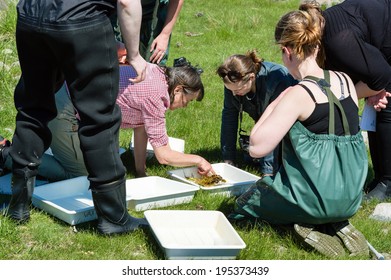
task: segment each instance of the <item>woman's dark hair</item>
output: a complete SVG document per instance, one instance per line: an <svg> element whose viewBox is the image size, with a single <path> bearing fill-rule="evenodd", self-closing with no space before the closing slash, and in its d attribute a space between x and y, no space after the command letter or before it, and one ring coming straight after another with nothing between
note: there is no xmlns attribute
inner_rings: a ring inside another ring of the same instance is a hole
<svg viewBox="0 0 391 280"><path fill-rule="evenodd" d="M174 67L165 67L165 73L168 84L168 93L169 91L171 102L174 97L173 93L175 88L178 86L182 86L185 94L197 94L196 101L201 101L204 96L204 86L202 82L201 77L202 69L192 66L184 57L174 60Z"/></svg>
<svg viewBox="0 0 391 280"><path fill-rule="evenodd" d="M232 55L225 60L222 65L219 66L216 72L223 80L226 84L228 82L231 83L235 83L248 78L248 74L252 73L257 74L261 68L263 60L262 58L258 57L256 49L249 51L244 55L238 54Z"/></svg>

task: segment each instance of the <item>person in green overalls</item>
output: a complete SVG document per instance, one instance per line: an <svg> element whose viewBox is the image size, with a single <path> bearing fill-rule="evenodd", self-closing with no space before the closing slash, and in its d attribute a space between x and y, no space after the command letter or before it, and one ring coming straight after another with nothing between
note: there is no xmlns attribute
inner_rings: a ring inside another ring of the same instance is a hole
<svg viewBox="0 0 391 280"><path fill-rule="evenodd" d="M344 73L322 69L317 61L321 46L324 21L311 5L302 4L299 10L287 13L278 22L275 29L275 40L281 50L282 60L291 75L300 82L296 85L288 88L277 97L266 109L251 131L250 137L249 154L255 158L262 157L274 150L277 145L282 142L281 165L275 175L263 177L235 201L235 212L228 217L234 219L252 217L273 224L291 228L300 241L330 258L338 258L346 256L345 248L352 256L369 257L369 249L364 235L349 222L350 218L356 214L362 201L363 189L368 169L368 162L366 148L359 128L358 99L354 85L350 77Z"/></svg>

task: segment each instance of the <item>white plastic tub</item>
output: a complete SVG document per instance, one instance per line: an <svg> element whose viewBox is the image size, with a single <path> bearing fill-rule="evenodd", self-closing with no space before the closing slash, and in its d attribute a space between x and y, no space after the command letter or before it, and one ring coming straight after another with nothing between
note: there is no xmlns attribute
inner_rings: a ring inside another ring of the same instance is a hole
<svg viewBox="0 0 391 280"><path fill-rule="evenodd" d="M181 210L147 210L144 214L151 227L154 236L164 252L167 259L235 259L239 253L246 245L239 235L221 212L217 211Z"/></svg>
<svg viewBox="0 0 391 280"><path fill-rule="evenodd" d="M177 138L169 137L169 144L171 149L179 152L184 153L185 145L185 141L182 139ZM147 144L147 158L151 159L154 155L154 151L153 148L149 142ZM133 153L134 147L134 136L132 133L132 138L130 144L130 149Z"/></svg>
<svg viewBox="0 0 391 280"><path fill-rule="evenodd" d="M224 163L217 163L212 165L214 171L224 179L227 181L225 183L221 183L215 186L207 187L202 186L186 178L190 177L195 178L199 178L201 177L198 173L197 167L191 167L169 171L168 170L168 174L172 177L180 181L197 186L211 193L219 194L229 196L236 196L240 195L246 191L253 184L260 179L260 177L243 170L231 165Z"/></svg>
<svg viewBox="0 0 391 280"><path fill-rule="evenodd" d="M148 177L132 179L127 180L126 184L128 208L138 211L144 211L144 210L181 204L190 202L193 198L195 193L199 188L195 186L161 177L157 176L150 176Z"/></svg>
<svg viewBox="0 0 391 280"><path fill-rule="evenodd" d="M71 179L48 184L35 188L33 195L33 205L58 218L71 225L79 224L97 219L97 217L93 203L91 191L89 189L89 182L86 176L83 176ZM126 197L128 208L138 211L155 208L186 203L190 202L193 198L195 193L199 188L188 184L156 176L126 180Z"/></svg>
<svg viewBox="0 0 391 280"><path fill-rule="evenodd" d="M35 188L32 200L34 206L66 222L71 225L75 225L81 223L97 219L92 199L91 191L89 189L89 182L86 176L82 176L71 179L48 184Z"/></svg>

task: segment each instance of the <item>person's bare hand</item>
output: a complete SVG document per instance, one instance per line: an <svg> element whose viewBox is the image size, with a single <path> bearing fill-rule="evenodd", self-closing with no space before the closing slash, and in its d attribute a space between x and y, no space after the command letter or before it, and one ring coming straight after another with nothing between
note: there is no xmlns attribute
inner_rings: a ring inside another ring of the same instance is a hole
<svg viewBox="0 0 391 280"><path fill-rule="evenodd" d="M165 54L168 47L169 39L170 38L162 34L160 34L152 41L150 52L153 52L150 58L150 62L158 64L163 58Z"/></svg>
<svg viewBox="0 0 391 280"><path fill-rule="evenodd" d="M137 74L137 77L129 79L132 83L136 83L140 82L144 80L146 76L146 69L147 63L144 58L142 58L140 54L133 59L128 58L128 61L130 65L134 68Z"/></svg>
<svg viewBox="0 0 391 280"><path fill-rule="evenodd" d="M209 162L202 158L201 162L197 165L198 169L198 173L201 175L206 176L211 176L215 174L215 172L212 167L212 166Z"/></svg>
<svg viewBox="0 0 391 280"><path fill-rule="evenodd" d="M376 111L380 111L385 108L388 103L387 97L391 97L391 93L387 92L388 91L383 90L376 95L368 97L367 100L368 105L372 105Z"/></svg>

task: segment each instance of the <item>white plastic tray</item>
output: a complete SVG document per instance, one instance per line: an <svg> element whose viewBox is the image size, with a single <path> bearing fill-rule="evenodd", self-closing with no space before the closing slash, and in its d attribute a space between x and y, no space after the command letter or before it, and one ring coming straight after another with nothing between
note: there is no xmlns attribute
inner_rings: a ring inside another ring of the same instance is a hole
<svg viewBox="0 0 391 280"><path fill-rule="evenodd" d="M149 176L149 177L130 179L126 182L127 195L128 207L137 211L141 211L149 209L187 203L193 199L195 193L199 188L195 186L161 177L157 176Z"/></svg>
<svg viewBox="0 0 391 280"><path fill-rule="evenodd" d="M171 149L183 153L185 148L185 141L182 139L177 138L169 137L169 144ZM149 142L147 144L147 158L149 159L153 157L154 156L154 152L153 148ZM134 134L132 134L132 136L129 149L132 151L134 150Z"/></svg>
<svg viewBox="0 0 391 280"><path fill-rule="evenodd" d="M243 170L231 165L224 163L216 163L212 165L214 171L224 179L226 180L226 183L222 183L215 186L207 187L202 186L188 179L189 177L196 178L202 177L198 174L197 167L191 167L169 171L168 170L168 174L172 177L183 182L197 186L204 190L214 193L229 196L236 196L240 195L246 191L253 184L260 179L260 177Z"/></svg>
<svg viewBox="0 0 391 280"><path fill-rule="evenodd" d="M34 206L66 222L71 225L79 224L97 219L97 217L93 203L91 191L89 189L89 182L86 176L83 176L71 179L48 184L35 188L32 201ZM156 176L126 180L126 198L129 208L137 211L186 203L190 202L193 198L195 193L199 188L188 184Z"/></svg>
<svg viewBox="0 0 391 280"><path fill-rule="evenodd" d="M34 206L41 209L50 214L66 222L71 225L75 225L81 223L97 219L97 217L93 204L91 192L89 189L89 182L86 176L82 176L75 178L61 181L44 185L34 189L32 201Z"/></svg>
<svg viewBox="0 0 391 280"><path fill-rule="evenodd" d="M147 210L144 214L151 227L153 233L159 244L164 252L167 259L235 259L241 250L247 246L226 218L220 211L177 210Z"/></svg>

